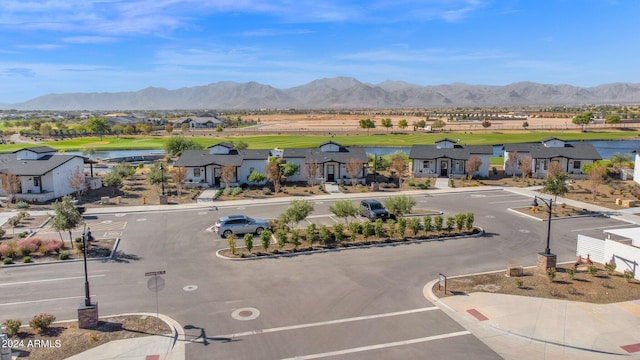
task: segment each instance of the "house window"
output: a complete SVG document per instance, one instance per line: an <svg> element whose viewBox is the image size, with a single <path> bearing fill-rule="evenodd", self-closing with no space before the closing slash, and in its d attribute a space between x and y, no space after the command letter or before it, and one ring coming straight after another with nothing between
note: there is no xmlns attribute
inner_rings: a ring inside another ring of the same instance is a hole
<svg viewBox="0 0 640 360"><path fill-rule="evenodd" d="M423 162L423 168L429 168L431 164L431 161L430 160L426 160L424 161Z"/></svg>
<svg viewBox="0 0 640 360"><path fill-rule="evenodd" d="M255 168L254 167L250 167L249 172L250 174L254 172L255 170Z"/></svg>
<svg viewBox="0 0 640 360"><path fill-rule="evenodd" d="M41 180L39 176L34 176L33 180L34 184L34 186L38 186L39 188L40 184L40 180Z"/></svg>
<svg viewBox="0 0 640 360"><path fill-rule="evenodd" d="M199 168L195 168L193 169L194 177L200 177L201 175L201 169Z"/></svg>
<svg viewBox="0 0 640 360"><path fill-rule="evenodd" d="M574 161L573 164L573 169L581 169L581 161Z"/></svg>

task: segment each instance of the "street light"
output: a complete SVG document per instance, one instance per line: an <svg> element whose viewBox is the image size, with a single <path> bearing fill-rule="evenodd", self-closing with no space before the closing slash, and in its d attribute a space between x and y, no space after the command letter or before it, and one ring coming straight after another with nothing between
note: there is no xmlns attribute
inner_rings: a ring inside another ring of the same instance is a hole
<svg viewBox="0 0 640 360"><path fill-rule="evenodd" d="M91 238L91 232L89 227L85 231L82 236L83 246L84 270L85 280L85 306L91 306L91 302L89 286L88 278L87 261L87 245Z"/></svg>
<svg viewBox="0 0 640 360"><path fill-rule="evenodd" d="M163 196L165 196L164 179L164 167L162 162L160 163L161 177L162 195Z"/></svg>
<svg viewBox="0 0 640 360"><path fill-rule="evenodd" d="M550 199L546 200L543 198L534 195L534 199L531 205L535 207L539 205L537 201L538 198L540 200L548 207L549 211L548 225L547 232L546 247L544 253L546 255L551 255L550 248L550 237L551 223L553 204L553 199Z"/></svg>

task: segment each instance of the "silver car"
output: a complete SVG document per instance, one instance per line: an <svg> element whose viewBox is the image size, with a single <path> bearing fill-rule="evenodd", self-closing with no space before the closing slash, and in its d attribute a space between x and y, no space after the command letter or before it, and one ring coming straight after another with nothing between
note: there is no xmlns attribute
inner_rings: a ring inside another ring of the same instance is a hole
<svg viewBox="0 0 640 360"><path fill-rule="evenodd" d="M256 219L243 215L222 216L215 224L214 231L219 234L224 238L232 234L239 234L254 233L259 234L264 230L269 228L269 223L263 219Z"/></svg>

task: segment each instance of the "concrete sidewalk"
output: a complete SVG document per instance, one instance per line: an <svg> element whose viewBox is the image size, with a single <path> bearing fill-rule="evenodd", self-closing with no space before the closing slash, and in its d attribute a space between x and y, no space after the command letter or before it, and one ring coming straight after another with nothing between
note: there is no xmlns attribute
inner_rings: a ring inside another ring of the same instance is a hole
<svg viewBox="0 0 640 360"><path fill-rule="evenodd" d="M437 279L426 285L423 290L424 296L495 351L504 359L592 359L596 360L623 357L640 358L640 300L611 304L594 304L561 300L478 292L465 295L437 298L431 290Z"/></svg>

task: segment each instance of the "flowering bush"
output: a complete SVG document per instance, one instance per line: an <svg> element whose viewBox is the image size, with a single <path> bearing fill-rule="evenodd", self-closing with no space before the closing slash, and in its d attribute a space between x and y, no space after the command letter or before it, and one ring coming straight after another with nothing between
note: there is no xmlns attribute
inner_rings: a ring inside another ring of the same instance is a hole
<svg viewBox="0 0 640 360"><path fill-rule="evenodd" d="M19 240L17 244L17 248L21 255L26 256L38 250L42 243L41 239L36 237L30 237L32 238L27 238Z"/></svg>
<svg viewBox="0 0 640 360"><path fill-rule="evenodd" d="M48 254L49 253L59 253L61 248L63 247L63 244L61 240L51 239L53 240L49 240L44 243L44 248L45 246L44 252Z"/></svg>

